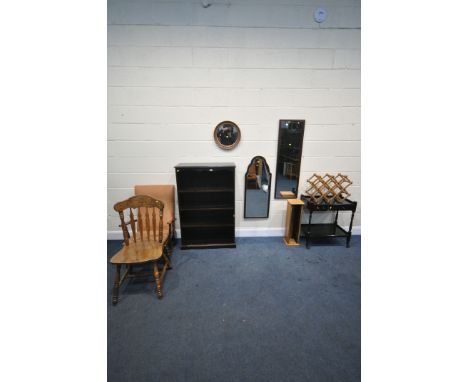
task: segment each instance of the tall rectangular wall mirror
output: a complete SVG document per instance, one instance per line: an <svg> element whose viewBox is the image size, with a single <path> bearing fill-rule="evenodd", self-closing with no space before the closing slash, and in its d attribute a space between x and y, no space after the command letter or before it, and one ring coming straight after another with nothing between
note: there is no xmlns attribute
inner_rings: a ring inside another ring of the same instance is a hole
<svg viewBox="0 0 468 382"><path fill-rule="evenodd" d="M276 173L275 199L282 199L281 192L292 192L297 198L301 162L303 139L305 124L305 120L280 120L279 127Z"/></svg>

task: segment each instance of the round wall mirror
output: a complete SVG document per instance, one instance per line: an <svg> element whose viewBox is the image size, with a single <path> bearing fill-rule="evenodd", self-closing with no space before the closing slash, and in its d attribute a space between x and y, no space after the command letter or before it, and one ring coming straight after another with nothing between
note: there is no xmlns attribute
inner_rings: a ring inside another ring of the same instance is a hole
<svg viewBox="0 0 468 382"><path fill-rule="evenodd" d="M241 137L241 133L239 128L234 122L228 121L223 121L216 126L214 132L214 139L216 143L219 147L223 149L228 150L232 149L237 146L240 141Z"/></svg>

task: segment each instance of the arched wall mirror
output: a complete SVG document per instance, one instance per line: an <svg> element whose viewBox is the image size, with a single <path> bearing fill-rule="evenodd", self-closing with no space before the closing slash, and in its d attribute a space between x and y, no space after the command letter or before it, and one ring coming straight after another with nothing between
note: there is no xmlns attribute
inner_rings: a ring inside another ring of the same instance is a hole
<svg viewBox="0 0 468 382"><path fill-rule="evenodd" d="M296 198L298 190L302 151L303 140L305 125L305 120L280 120L279 127L278 142L276 175L275 198L282 199L281 192L285 193L294 194L293 198Z"/></svg>
<svg viewBox="0 0 468 382"><path fill-rule="evenodd" d="M244 218L268 218L269 214L271 179L271 174L266 160L261 156L255 156L251 161L247 169L245 176L244 214Z"/></svg>

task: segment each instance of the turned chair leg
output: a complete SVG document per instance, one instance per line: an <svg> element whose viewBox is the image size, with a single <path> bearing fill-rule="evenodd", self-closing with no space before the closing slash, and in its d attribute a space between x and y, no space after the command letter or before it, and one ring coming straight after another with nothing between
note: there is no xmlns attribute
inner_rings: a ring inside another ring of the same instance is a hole
<svg viewBox="0 0 468 382"><path fill-rule="evenodd" d="M172 267L170 259L170 254L169 256L168 251L166 248L163 252L163 260L164 258L166 265L167 263L167 268L168 270L172 269Z"/></svg>
<svg viewBox="0 0 468 382"><path fill-rule="evenodd" d="M171 258L173 254L174 247L172 243L171 242L168 246L167 251L168 258Z"/></svg>
<svg viewBox="0 0 468 382"><path fill-rule="evenodd" d="M118 264L116 266L116 272L114 282L113 291L112 304L115 305L118 303L119 292L120 282L120 274L121 266L122 265Z"/></svg>
<svg viewBox="0 0 468 382"><path fill-rule="evenodd" d="M173 228L171 236L168 241L167 246L167 255L170 259L172 256L173 251L174 253L174 249L176 241L175 235L175 231Z"/></svg>
<svg viewBox="0 0 468 382"><path fill-rule="evenodd" d="M173 250L176 244L176 241L175 230L174 226L172 226L171 231L170 248L169 257L171 257L173 253Z"/></svg>
<svg viewBox="0 0 468 382"><path fill-rule="evenodd" d="M163 296L161 287L160 278L160 274L156 263L154 263L153 268L154 277L156 282L156 292L158 296L158 299L162 299Z"/></svg>

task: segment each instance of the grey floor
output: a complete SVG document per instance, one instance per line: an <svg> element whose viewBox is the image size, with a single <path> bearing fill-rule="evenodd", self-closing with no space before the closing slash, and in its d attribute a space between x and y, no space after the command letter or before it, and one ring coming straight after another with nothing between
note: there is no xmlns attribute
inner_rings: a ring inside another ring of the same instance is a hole
<svg viewBox="0 0 468 382"><path fill-rule="evenodd" d="M111 306L113 268L108 267L108 380L112 382L127 381L339 381L360 381L360 236L353 236L350 249L345 248L343 239L316 243L308 250L304 247L286 247L280 238L238 238L236 249L186 250L176 249L173 256L173 270L169 271L163 286L164 299L157 300L151 279L131 282L122 288L119 305ZM112 256L119 248L120 241L108 241L108 257Z"/></svg>

